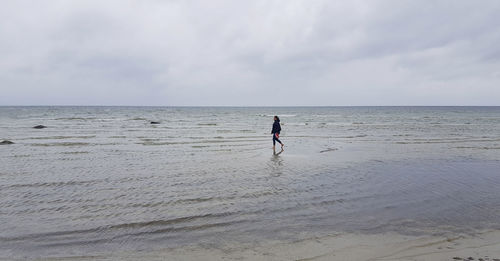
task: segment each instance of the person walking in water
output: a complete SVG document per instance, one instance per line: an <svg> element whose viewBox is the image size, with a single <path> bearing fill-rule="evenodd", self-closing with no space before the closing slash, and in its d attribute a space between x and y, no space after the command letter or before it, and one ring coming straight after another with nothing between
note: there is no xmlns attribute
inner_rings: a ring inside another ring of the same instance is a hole
<svg viewBox="0 0 500 261"><path fill-rule="evenodd" d="M281 144L281 148L283 151L283 147L284 145L279 139L279 135L281 130L280 121L278 116L274 116L274 121L272 131L271 133L273 134L273 150L275 150L275 147L276 141Z"/></svg>

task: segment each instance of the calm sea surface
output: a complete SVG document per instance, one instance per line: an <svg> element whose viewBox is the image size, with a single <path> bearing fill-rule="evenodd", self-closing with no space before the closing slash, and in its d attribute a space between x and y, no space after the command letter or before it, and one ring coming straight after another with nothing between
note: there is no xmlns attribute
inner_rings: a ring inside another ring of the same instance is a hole
<svg viewBox="0 0 500 261"><path fill-rule="evenodd" d="M232 242L264 242L268 240L291 240L330 233L349 232L369 233L389 231L420 234L431 233L469 232L485 228L500 228L500 107L256 107L248 108L214 107L0 107L0 140L11 140L14 144L0 146L0 258L79 256L126 250L147 250L188 245L216 246ZM271 129L274 115L280 115L283 130L281 136L286 149L273 155ZM46 125L45 129L31 128L39 124Z"/></svg>

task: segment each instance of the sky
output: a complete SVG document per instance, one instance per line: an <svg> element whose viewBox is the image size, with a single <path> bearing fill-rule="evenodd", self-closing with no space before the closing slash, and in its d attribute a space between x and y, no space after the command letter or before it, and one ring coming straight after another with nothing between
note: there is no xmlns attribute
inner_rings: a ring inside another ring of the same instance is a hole
<svg viewBox="0 0 500 261"><path fill-rule="evenodd" d="M61 0L33 1L0 1L0 105L100 105L165 106L286 106L433 105L500 105L500 0L409 1L405 0L383 1L374 0L358 1L312 0L254 1L220 0L125 1Z"/></svg>

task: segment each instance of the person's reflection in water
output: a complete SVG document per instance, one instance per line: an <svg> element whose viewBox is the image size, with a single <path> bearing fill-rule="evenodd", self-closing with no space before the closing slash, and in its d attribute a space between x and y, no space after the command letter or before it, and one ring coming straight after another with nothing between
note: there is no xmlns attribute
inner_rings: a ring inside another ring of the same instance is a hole
<svg viewBox="0 0 500 261"><path fill-rule="evenodd" d="M284 150L282 149L278 152L275 151L277 150L273 150L273 155L271 159L271 176L281 176L282 172L283 162L283 158L279 156Z"/></svg>

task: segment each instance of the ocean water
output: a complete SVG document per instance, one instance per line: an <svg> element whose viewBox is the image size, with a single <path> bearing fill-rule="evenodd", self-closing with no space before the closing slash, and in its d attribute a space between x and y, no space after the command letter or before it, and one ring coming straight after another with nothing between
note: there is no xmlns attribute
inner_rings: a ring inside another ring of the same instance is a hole
<svg viewBox="0 0 500 261"><path fill-rule="evenodd" d="M215 247L229 243L265 242L269 240L293 240L326 234L347 232L374 233L389 231L414 234L466 233L485 228L500 228L500 107L172 107L0 107L0 140L14 141L12 145L0 145L0 258L21 258L95 255L115 251L140 251L191 245ZM285 150L273 152L271 130L274 115L279 115L282 123L281 139L285 144ZM45 129L31 128L39 124L46 125Z"/></svg>

